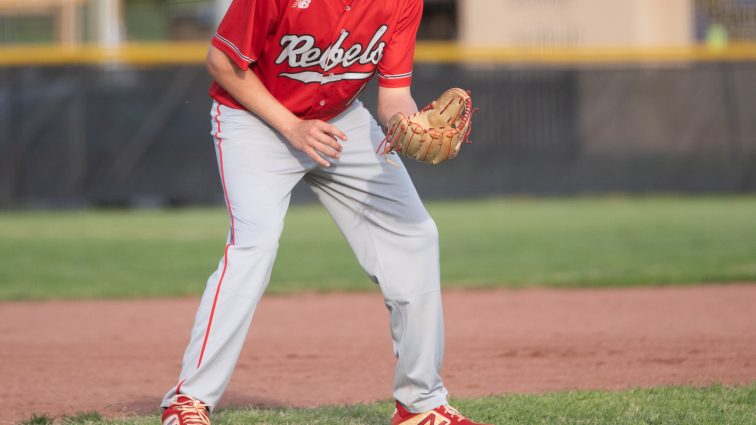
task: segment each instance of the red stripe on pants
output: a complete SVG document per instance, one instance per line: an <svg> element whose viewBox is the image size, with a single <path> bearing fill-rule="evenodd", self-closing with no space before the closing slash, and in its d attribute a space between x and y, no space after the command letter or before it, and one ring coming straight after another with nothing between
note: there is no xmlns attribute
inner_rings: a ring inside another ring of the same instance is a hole
<svg viewBox="0 0 756 425"><path fill-rule="evenodd" d="M235 239L234 219L226 186L225 176L223 162L222 144L221 131L221 127L219 119L220 113L220 104L218 104L215 117L217 125L216 137L218 141L218 151L220 175L226 203L230 218L231 230L230 242L226 246L224 252L224 264L222 273L217 285L205 335L197 365L198 369L202 362L210 334L212 324L222 283L225 276L228 264L228 252L230 247L234 245Z"/></svg>

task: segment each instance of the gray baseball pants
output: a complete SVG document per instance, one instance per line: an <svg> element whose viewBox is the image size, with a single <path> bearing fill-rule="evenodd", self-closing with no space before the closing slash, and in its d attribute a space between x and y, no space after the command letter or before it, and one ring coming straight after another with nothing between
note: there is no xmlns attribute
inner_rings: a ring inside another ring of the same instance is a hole
<svg viewBox="0 0 756 425"><path fill-rule="evenodd" d="M415 414L446 404L447 393L439 374L445 348L439 269L438 236L435 224L424 208L405 168L396 156L391 157L399 166L392 165L375 152L383 137L381 129L360 102L356 101L343 113L329 122L348 135L341 157L328 168L322 168L305 154L296 150L278 133L251 113L214 104L211 112L212 128L222 185L230 218L230 230L224 254L216 271L210 276L196 315L189 344L185 352L179 383L166 394L161 406L166 407L176 393L189 395L212 407L219 401L231 377L247 334L256 306L268 284L293 187L304 178L329 212L350 245L364 271L380 286L389 312L394 351L397 357L393 396Z"/></svg>

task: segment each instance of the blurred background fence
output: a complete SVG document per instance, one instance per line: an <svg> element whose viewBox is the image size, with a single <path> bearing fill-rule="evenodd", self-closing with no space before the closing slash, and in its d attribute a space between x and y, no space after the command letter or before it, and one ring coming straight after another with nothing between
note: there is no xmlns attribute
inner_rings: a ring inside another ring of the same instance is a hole
<svg viewBox="0 0 756 425"><path fill-rule="evenodd" d="M455 161L436 168L408 163L420 192L429 197L462 197L513 194L553 195L616 192L751 192L756 190L756 5L756 0L457 0L427 1L418 49L413 91L419 103L426 103L450 86L468 87L481 111L476 115L473 141ZM228 3L223 1L93 0L0 0L0 203L1 207L88 205L174 205L222 202L209 132L208 78L202 64L209 37ZM362 100L373 109L375 90L366 90ZM311 199L307 191L298 188L295 200Z"/></svg>

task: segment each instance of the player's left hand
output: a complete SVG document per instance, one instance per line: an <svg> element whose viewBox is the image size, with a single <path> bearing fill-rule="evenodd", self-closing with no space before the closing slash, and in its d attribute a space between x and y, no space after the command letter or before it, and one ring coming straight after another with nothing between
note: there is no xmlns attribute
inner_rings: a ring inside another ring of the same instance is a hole
<svg viewBox="0 0 756 425"><path fill-rule="evenodd" d="M472 126L472 116L476 109L472 107L472 102L469 92L458 88L452 88L444 93L436 100L417 113L408 116L402 113L397 113L390 118L385 139L379 148L379 153L388 154L395 151L418 161L430 164L438 164L456 157L459 152L463 142L470 143L469 136Z"/></svg>

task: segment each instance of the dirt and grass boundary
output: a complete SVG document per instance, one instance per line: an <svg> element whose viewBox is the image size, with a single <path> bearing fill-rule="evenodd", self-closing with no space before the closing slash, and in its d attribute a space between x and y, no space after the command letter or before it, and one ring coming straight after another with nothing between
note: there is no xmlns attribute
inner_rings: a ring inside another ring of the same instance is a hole
<svg viewBox="0 0 756 425"><path fill-rule="evenodd" d="M752 399L756 380L756 311L756 284L733 284L680 287L607 289L446 290L444 298L447 320L447 352L444 373L446 383L453 395L467 400L507 393L523 394L586 389L620 390L676 385L706 387L714 383L745 388L732 393L734 397ZM3 379L0 396L5 405L0 423L15 423L35 414L57 416L96 411L105 418L155 415L160 397L175 380L196 303L196 298L154 300L21 302L0 304L0 333L2 337ZM388 317L378 293L336 293L319 295L271 296L263 299L238 368L221 407L289 408L372 403L390 397L393 360L388 331ZM300 423L298 417L308 417L308 411L296 411L288 422L276 410L259 413L269 423ZM510 423L517 418L504 411L493 413L480 411L496 423ZM337 423L381 423L369 418L354 422L330 418ZM502 403L513 403L516 399L504 398Z"/></svg>

